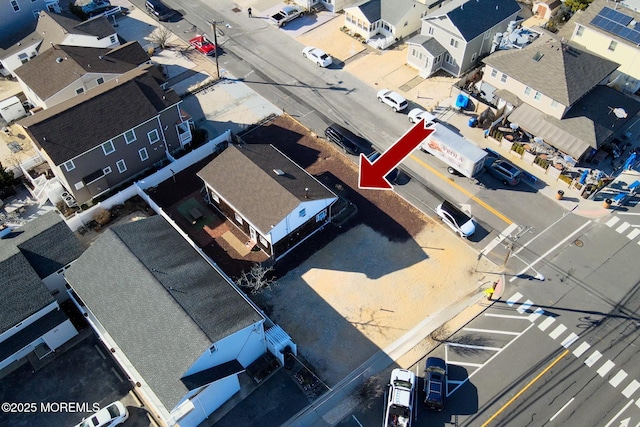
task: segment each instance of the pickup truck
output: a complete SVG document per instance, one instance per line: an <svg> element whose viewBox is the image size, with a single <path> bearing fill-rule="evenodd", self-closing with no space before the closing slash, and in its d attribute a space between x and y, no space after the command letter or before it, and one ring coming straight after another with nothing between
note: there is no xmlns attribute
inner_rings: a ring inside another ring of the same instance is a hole
<svg viewBox="0 0 640 427"><path fill-rule="evenodd" d="M302 7L294 5L283 7L280 11L270 17L271 21L280 27L285 27L286 23L296 18L303 16L305 11Z"/></svg>

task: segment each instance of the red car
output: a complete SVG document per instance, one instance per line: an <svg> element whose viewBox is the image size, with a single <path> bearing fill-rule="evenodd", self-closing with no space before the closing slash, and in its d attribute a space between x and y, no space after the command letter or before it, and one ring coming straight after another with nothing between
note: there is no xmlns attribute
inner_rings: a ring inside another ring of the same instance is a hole
<svg viewBox="0 0 640 427"><path fill-rule="evenodd" d="M197 50L203 54L209 56L214 55L217 47L204 36L203 36L198 36L193 38L189 40L189 44Z"/></svg>

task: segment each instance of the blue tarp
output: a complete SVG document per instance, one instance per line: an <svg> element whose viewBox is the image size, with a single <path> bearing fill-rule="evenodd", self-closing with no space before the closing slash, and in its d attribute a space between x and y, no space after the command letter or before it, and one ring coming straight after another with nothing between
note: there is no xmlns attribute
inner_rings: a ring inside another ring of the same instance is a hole
<svg viewBox="0 0 640 427"><path fill-rule="evenodd" d="M587 176L588 176L589 172L589 170L587 169L585 169L582 174L579 180L580 185L581 184L585 184Z"/></svg>
<svg viewBox="0 0 640 427"><path fill-rule="evenodd" d="M468 96L461 94L459 94L456 99L456 103L455 104L457 108L466 108L467 105L469 100Z"/></svg>

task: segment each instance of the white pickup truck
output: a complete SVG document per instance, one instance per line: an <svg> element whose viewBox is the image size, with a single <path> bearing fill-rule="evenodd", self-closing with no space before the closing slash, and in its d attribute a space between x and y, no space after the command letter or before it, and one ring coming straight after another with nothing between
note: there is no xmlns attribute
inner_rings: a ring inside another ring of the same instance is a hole
<svg viewBox="0 0 640 427"><path fill-rule="evenodd" d="M296 18L304 16L305 11L302 7L294 5L284 7L278 12L270 17L271 21L280 27L285 27L286 23Z"/></svg>

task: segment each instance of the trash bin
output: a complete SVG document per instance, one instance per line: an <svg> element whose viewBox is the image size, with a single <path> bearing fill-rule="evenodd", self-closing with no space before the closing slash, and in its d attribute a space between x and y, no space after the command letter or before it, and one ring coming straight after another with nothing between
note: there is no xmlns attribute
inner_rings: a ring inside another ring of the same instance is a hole
<svg viewBox="0 0 640 427"><path fill-rule="evenodd" d="M474 127L477 125L478 121L479 120L475 117L473 117L468 120L468 126L473 128Z"/></svg>

